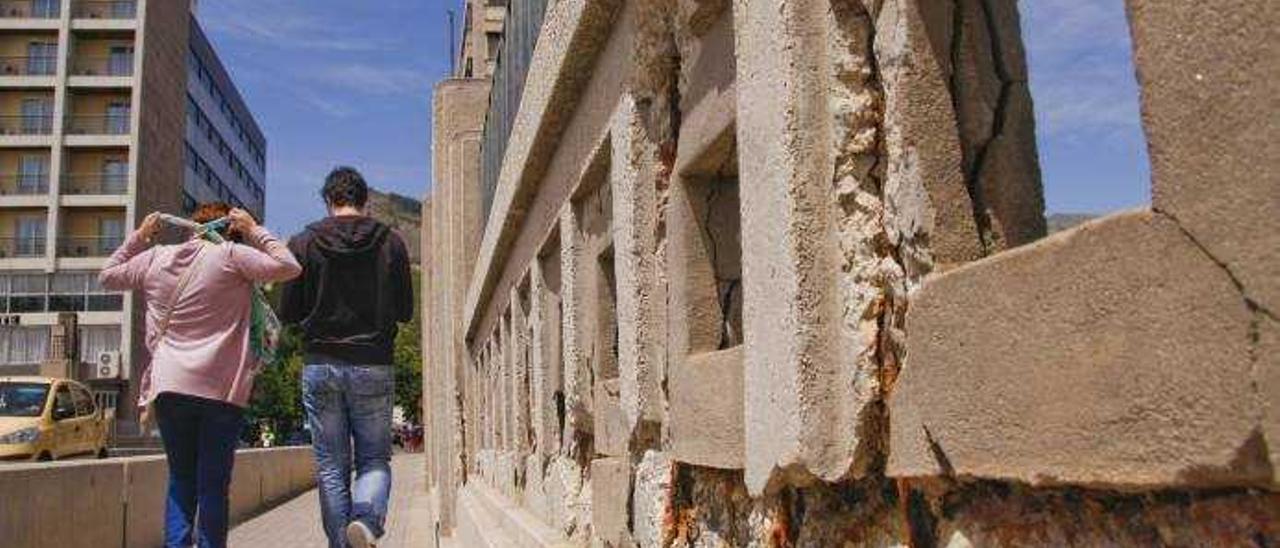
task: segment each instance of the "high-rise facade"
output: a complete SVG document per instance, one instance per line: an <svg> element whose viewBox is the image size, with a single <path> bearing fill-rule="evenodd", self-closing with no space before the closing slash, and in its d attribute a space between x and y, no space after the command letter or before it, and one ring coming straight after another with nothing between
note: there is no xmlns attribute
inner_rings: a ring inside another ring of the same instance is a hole
<svg viewBox="0 0 1280 548"><path fill-rule="evenodd" d="M262 218L265 200L265 139L201 29L188 2L176 0L0 0L0 315L0 376L38 372L49 351L51 331L60 314L77 313L78 364L65 373L91 382L104 400L134 397L146 352L142 340L142 306L135 296L105 291L95 279L108 256L142 217L153 210L184 214L200 202L218 200L244 207ZM119 405L117 415L126 429L134 423L132 405ZM115 370L100 371L99 360L117 363Z"/></svg>

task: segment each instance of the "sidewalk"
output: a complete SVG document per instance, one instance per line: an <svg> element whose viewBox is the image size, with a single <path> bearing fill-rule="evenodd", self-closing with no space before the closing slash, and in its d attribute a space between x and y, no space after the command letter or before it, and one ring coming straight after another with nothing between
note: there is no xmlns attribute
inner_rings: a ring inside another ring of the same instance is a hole
<svg viewBox="0 0 1280 548"><path fill-rule="evenodd" d="M318 493L311 490L269 512L236 527L230 534L229 547L304 548L327 548L327 542L321 527ZM392 459L393 483L387 526L387 534L379 543L379 548L424 547L430 545L431 533L427 518L428 500L424 487L424 462L422 454L403 454Z"/></svg>

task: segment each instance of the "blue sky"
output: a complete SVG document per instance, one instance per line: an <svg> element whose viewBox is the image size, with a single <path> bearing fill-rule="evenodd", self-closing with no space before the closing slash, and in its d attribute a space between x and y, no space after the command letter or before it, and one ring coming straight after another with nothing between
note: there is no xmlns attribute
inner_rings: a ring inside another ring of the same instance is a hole
<svg viewBox="0 0 1280 548"><path fill-rule="evenodd" d="M323 176L336 164L349 164L360 168L374 187L420 198L430 184L430 88L448 72L447 10L459 6L460 0L383 0L376 2L325 0L201 0L200 19L268 138L268 226L284 236L295 232L309 220L324 214L316 193ZM1048 210L1052 212L1103 212L1149 203L1149 180L1122 0L1020 0L1037 116L1037 128Z"/></svg>

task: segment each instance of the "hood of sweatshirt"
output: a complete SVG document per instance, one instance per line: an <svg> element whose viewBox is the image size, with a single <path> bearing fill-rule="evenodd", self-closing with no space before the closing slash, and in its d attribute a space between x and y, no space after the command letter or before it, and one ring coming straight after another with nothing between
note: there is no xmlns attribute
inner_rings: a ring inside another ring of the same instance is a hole
<svg viewBox="0 0 1280 548"><path fill-rule="evenodd" d="M308 226L308 230L312 232L316 248L327 257L335 257L366 254L377 250L390 232L390 227L372 218L363 216L347 216L345 217L327 217Z"/></svg>

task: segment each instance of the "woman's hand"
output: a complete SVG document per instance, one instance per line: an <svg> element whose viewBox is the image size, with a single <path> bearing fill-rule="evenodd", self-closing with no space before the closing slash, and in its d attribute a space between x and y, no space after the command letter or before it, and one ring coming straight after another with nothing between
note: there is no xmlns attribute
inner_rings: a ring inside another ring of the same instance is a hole
<svg viewBox="0 0 1280 548"><path fill-rule="evenodd" d="M161 228L161 219L159 213L153 212L145 217L137 230L138 235L147 241L151 241L159 232Z"/></svg>
<svg viewBox="0 0 1280 548"><path fill-rule="evenodd" d="M258 225L251 213L239 208L233 208L228 214L231 231L246 236L250 234Z"/></svg>

